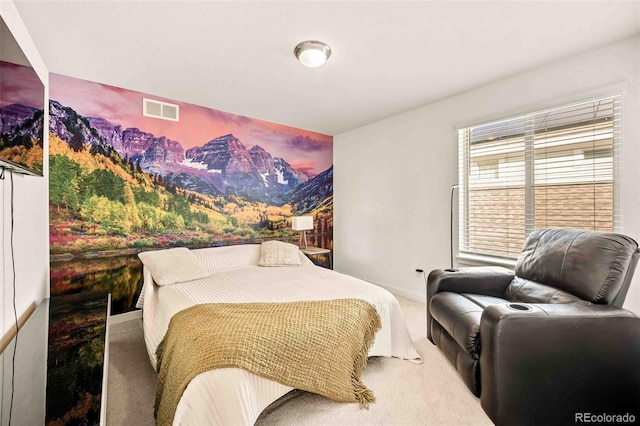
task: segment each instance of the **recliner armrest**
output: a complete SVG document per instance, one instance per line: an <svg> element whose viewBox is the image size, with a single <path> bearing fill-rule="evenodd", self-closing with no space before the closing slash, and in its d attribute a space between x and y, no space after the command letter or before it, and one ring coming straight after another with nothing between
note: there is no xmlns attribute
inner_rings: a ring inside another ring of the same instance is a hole
<svg viewBox="0 0 640 426"><path fill-rule="evenodd" d="M501 267L470 267L468 268L460 268L453 271L448 270L438 269L431 271L427 280L427 287L426 291L427 297L426 303L427 335L428 339L433 342L431 332L432 318L430 310L430 302L432 297L439 292L446 291L461 293L471 293L487 295L497 297L502 297L506 288L515 276L514 272L508 269Z"/></svg>
<svg viewBox="0 0 640 426"><path fill-rule="evenodd" d="M587 414L633 414L636 419L640 415L637 402L640 398L640 318L624 309L606 305L509 303L505 305L491 305L484 310L480 325L481 347L480 352L481 406L496 425L511 424L572 424L581 422Z"/></svg>
<svg viewBox="0 0 640 426"><path fill-rule="evenodd" d="M449 291L459 293L471 293L488 295L496 297L502 297L506 288L515 276L514 272L508 269L501 267L478 267L460 268L453 271L438 269L431 271L428 277L427 284L427 293L428 299L437 293L443 291Z"/></svg>

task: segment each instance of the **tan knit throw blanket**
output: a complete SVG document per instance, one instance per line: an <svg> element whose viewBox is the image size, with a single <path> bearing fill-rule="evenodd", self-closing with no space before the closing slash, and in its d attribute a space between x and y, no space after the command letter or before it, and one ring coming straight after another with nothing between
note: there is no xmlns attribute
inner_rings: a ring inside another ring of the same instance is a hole
<svg viewBox="0 0 640 426"><path fill-rule="evenodd" d="M367 362L368 351L381 324L380 319L374 306L356 298L322 301L305 301L284 303L208 304L195 305L176 314L171 319L168 331L156 351L158 376L155 412L157 425L171 425L179 401L190 380L199 374L212 369L231 367L245 369L255 374L294 388L316 393L340 402L359 402L363 407L376 400L374 395L360 380L360 375Z"/></svg>

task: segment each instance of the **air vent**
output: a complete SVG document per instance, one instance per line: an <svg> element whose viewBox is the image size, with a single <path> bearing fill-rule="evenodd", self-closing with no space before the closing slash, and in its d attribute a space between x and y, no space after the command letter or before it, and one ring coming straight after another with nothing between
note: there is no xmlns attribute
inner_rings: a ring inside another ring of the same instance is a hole
<svg viewBox="0 0 640 426"><path fill-rule="evenodd" d="M145 98L143 98L143 116L151 117L173 121L179 121L179 105L164 102Z"/></svg>

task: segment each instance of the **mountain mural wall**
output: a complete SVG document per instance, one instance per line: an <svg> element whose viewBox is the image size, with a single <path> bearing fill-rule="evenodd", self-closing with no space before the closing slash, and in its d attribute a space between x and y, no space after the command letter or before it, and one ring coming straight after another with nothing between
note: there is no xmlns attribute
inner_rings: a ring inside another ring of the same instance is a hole
<svg viewBox="0 0 640 426"><path fill-rule="evenodd" d="M39 175L43 175L43 137L44 113L43 108L44 88L32 68L3 61L0 61L0 167L7 167L18 172Z"/></svg>
<svg viewBox="0 0 640 426"><path fill-rule="evenodd" d="M103 118L83 117L71 108L62 105L56 101L50 101L50 131L76 151L85 149L105 155L112 149L122 158L132 162L144 172L159 177L176 186L210 196L224 196L233 195L274 205L287 204L289 194L311 179L302 172L294 168L283 158L275 157L257 144L249 149L232 134L219 136L201 145L185 150L180 142L133 128L123 129L121 125L113 124Z"/></svg>
<svg viewBox="0 0 640 426"><path fill-rule="evenodd" d="M332 249L333 208L332 137L184 103L157 98L180 106L180 123L142 116L142 99L150 95L53 74L50 78L49 160L50 208L51 296L89 291L111 291L115 313L132 309L141 282L140 265L134 257L141 250L176 246L201 247L259 242L269 239L297 242L298 234L291 230L290 217L297 215L312 215L315 226L309 243ZM138 280L134 287L127 279Z"/></svg>

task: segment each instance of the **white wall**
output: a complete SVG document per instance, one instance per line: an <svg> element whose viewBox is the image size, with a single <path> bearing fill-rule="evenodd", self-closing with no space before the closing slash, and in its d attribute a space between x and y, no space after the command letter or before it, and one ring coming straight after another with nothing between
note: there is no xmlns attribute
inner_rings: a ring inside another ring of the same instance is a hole
<svg viewBox="0 0 640 426"><path fill-rule="evenodd" d="M15 293L17 316L20 317L32 303L38 303L49 295L49 255L48 230L48 135L48 72L12 0L1 0L0 5L0 14L39 76L45 85L45 92L44 177L36 177L13 174L14 224L13 244L14 249L16 293ZM0 251L0 322L0 336L5 334L14 324L13 295L13 272L10 239L11 239L11 177L7 171L4 180L0 180L0 233L2 244Z"/></svg>
<svg viewBox="0 0 640 426"><path fill-rule="evenodd" d="M421 300L425 297L425 278L414 270L421 267L426 272L449 265L449 204L451 185L457 183L457 128L587 99L596 96L619 93L623 95L622 231L640 242L640 38L635 37L525 72L369 125L334 136L334 264L336 270L377 283L398 294ZM640 268L626 300L625 307L640 315Z"/></svg>
<svg viewBox="0 0 640 426"><path fill-rule="evenodd" d="M31 316L21 329L17 341L19 347L15 348L16 338L12 340L0 357L0 369L1 373L0 388L0 424L9 425L9 417L11 413L12 424L27 425L45 425L46 409L46 391L49 319L49 300L45 299ZM15 379L12 390L12 372ZM15 350L15 360L13 356Z"/></svg>

